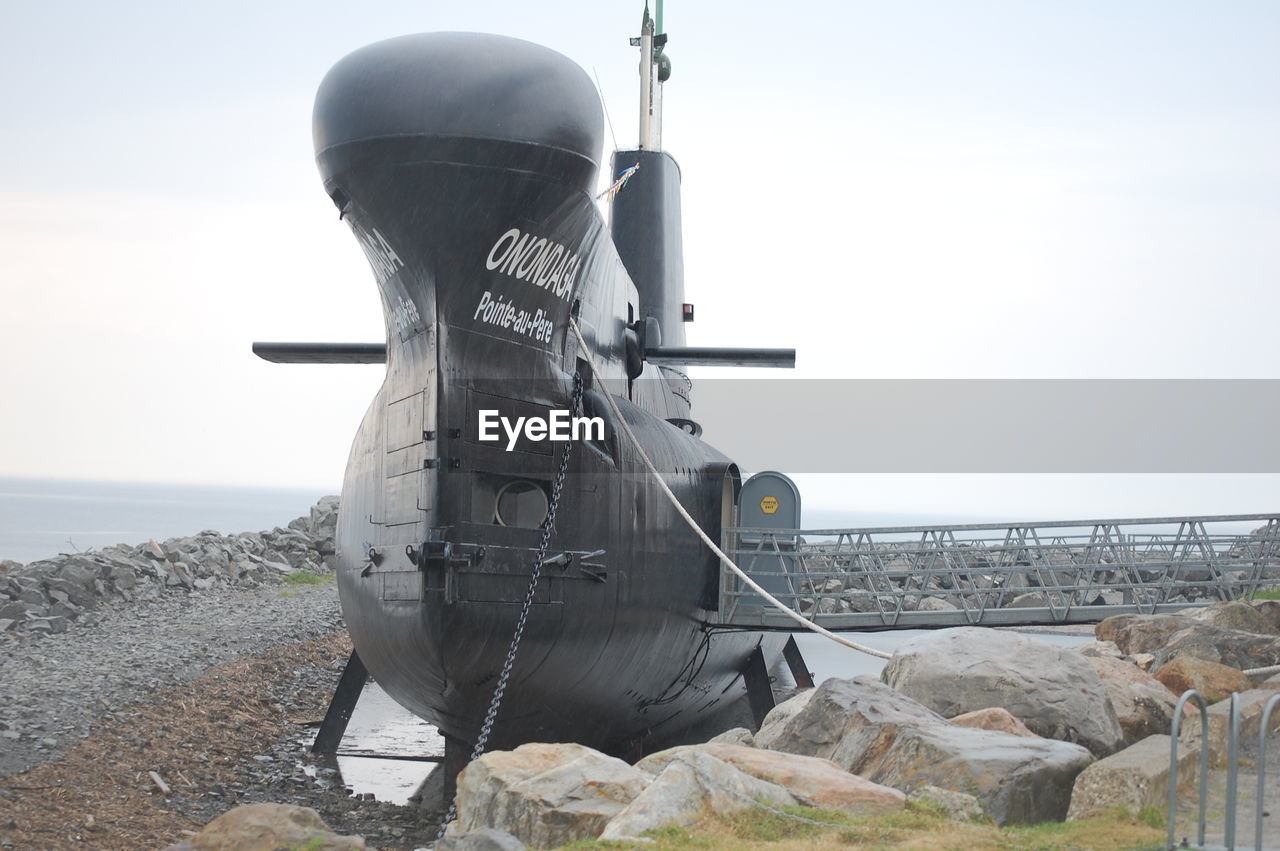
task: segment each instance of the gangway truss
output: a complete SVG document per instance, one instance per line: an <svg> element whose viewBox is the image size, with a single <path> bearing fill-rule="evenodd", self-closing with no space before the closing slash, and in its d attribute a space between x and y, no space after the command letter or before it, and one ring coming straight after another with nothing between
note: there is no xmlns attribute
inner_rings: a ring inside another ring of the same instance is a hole
<svg viewBox="0 0 1280 851"><path fill-rule="evenodd" d="M1280 584L1280 513L1240 515L806 530L735 527L723 529L724 552L766 590L819 625L833 631L959 626L1029 626L1096 622L1114 614L1170 612L1223 600L1247 598ZM793 631L797 625L722 566L717 610L708 617L711 624L722 627Z"/></svg>

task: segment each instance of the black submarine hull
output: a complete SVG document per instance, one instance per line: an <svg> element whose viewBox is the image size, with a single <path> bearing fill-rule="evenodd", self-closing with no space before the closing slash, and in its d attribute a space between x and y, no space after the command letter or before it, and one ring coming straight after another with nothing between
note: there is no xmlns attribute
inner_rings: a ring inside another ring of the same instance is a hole
<svg viewBox="0 0 1280 851"><path fill-rule="evenodd" d="M529 586L545 506L566 442L482 438L482 417L544 417L569 407L575 375L586 384L583 413L601 418L604 433L574 442L547 554L560 558L543 569L490 747L511 747L527 741L575 741L619 753L666 740L742 699L744 661L763 640L774 657L780 640L708 627L707 612L716 605L719 564L677 515L616 423L602 394L613 392L628 423L680 501L714 538L731 514L740 476L731 460L667 420L689 418L690 384L683 374L649 366L633 381L627 374L628 327L645 308L592 197L602 139L599 99L582 69L553 51L515 39L448 32L391 39L357 51L335 66L321 86L314 113L317 159L327 191L369 258L382 300L387 336L387 375L355 437L344 483L338 536L338 591L354 645L375 680L398 702L462 742L475 742ZM571 314L582 328L588 351L581 350L568 326ZM593 383L588 357L606 381Z"/></svg>

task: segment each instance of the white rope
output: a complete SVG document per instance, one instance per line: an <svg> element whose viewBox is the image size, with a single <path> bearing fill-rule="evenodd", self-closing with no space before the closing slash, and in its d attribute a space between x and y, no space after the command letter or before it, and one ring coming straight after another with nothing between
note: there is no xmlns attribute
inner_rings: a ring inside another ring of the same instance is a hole
<svg viewBox="0 0 1280 851"><path fill-rule="evenodd" d="M781 612L805 628L850 648L869 655L884 659L892 658L891 654L854 642L836 634L814 623L784 604L763 588L733 562L700 527L679 502L651 461L625 419L610 393L605 389L602 394L610 406L621 427L631 442L649 472L680 515L703 542L715 553L722 563L730 569L753 590ZM577 339L584 357L596 381L603 386L603 380L596 369L585 341L574 319L570 316L569 323Z"/></svg>
<svg viewBox="0 0 1280 851"><path fill-rule="evenodd" d="M1274 665L1272 666L1245 670L1241 672L1249 677L1268 675L1280 673L1280 665Z"/></svg>

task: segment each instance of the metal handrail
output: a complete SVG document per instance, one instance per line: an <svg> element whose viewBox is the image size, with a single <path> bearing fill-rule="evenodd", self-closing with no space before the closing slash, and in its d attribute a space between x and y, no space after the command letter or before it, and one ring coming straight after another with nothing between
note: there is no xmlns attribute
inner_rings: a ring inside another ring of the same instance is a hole
<svg viewBox="0 0 1280 851"><path fill-rule="evenodd" d="M1214 523L1218 522L1272 520L1280 518L1280 512L1230 515L1177 516L1117 519L1113 518L1099 519L1041 521L1031 522L988 522L941 525L929 524L906 526L843 528L839 529L786 529L759 527L734 527L735 532L749 534L771 533L781 535L833 535L854 532L867 533L947 531L971 531L988 529L1055 528L1127 525L1170 525L1186 523Z"/></svg>
<svg viewBox="0 0 1280 851"><path fill-rule="evenodd" d="M1271 712L1280 700L1280 693L1269 698L1263 709L1259 734L1259 751L1257 765L1257 788L1255 808L1256 812L1255 825L1255 845L1256 849L1262 849L1263 825L1264 809L1263 805L1265 790L1267 737Z"/></svg>
<svg viewBox="0 0 1280 851"><path fill-rule="evenodd" d="M1169 779L1169 801L1167 846L1170 850L1176 848L1175 831L1177 804L1179 735L1183 709L1189 700L1194 699L1199 707L1201 722L1198 845L1202 847L1205 843L1208 786L1209 754L1209 727L1206 701L1196 690L1192 689L1183 693L1175 705L1171 733L1171 749Z"/></svg>
<svg viewBox="0 0 1280 851"><path fill-rule="evenodd" d="M847 630L942 625L1086 623L1124 612L1148 614L1243 597L1280 582L1280 515L1255 514L1189 518L1154 518L1102 521L1056 521L1039 527L980 524L807 531L734 526L723 530L724 550L757 578L775 577L773 586L794 609L833 629ZM759 599L725 571L715 623L746 628L783 628L785 624L753 602ZM1268 520L1265 527L1254 532L1211 531L1208 523ZM1176 524L1177 529L1128 532L1124 526ZM922 611L919 605L927 597L946 598L950 605ZM1008 606L1018 594L1041 594L1019 601L1017 609ZM831 579L843 580L829 591L822 590ZM956 535L964 531L984 530L983 535Z"/></svg>

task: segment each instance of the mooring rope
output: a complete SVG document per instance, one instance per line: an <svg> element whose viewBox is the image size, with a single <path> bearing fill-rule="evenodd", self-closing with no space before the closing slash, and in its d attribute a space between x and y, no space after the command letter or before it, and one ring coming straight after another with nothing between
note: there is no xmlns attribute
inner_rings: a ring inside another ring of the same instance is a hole
<svg viewBox="0 0 1280 851"><path fill-rule="evenodd" d="M782 613L805 628L847 647L878 658L889 659L891 654L852 641L823 628L787 606L763 588L725 554L688 513L667 485L626 421L611 394L606 390L602 394L608 403L621 427L649 472L672 505L695 533L718 558L749 587ZM577 339L585 360L595 380L603 386L603 380L596 369L585 341L574 319L570 317L569 324Z"/></svg>
<svg viewBox="0 0 1280 851"><path fill-rule="evenodd" d="M1280 665L1274 665L1272 666L1243 670L1242 673L1249 677L1253 677L1280 673Z"/></svg>

